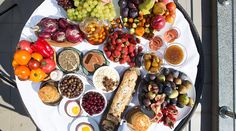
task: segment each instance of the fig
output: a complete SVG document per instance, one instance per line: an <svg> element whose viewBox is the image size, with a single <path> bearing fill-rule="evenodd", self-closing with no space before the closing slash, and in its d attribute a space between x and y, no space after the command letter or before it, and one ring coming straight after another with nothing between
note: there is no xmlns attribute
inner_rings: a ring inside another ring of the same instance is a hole
<svg viewBox="0 0 236 131"><path fill-rule="evenodd" d="M178 89L179 94L186 94L188 92L188 88L183 85L180 85Z"/></svg>
<svg viewBox="0 0 236 131"><path fill-rule="evenodd" d="M168 86L166 86L164 90L164 93L169 96L172 94L172 88Z"/></svg>
<svg viewBox="0 0 236 131"><path fill-rule="evenodd" d="M178 91L174 89L174 91L173 89L171 95L169 95L169 98L174 99L172 98L177 98L179 94L179 92Z"/></svg>
<svg viewBox="0 0 236 131"><path fill-rule="evenodd" d="M192 83L189 81L187 80L183 82L183 84L187 89L191 89L192 87Z"/></svg>
<svg viewBox="0 0 236 131"><path fill-rule="evenodd" d="M179 76L179 71L175 70L172 72L174 78L178 78Z"/></svg>
<svg viewBox="0 0 236 131"><path fill-rule="evenodd" d="M166 68L164 68L162 72L166 77L170 72L170 69Z"/></svg>
<svg viewBox="0 0 236 131"><path fill-rule="evenodd" d="M143 102L143 104L147 107L151 105L151 101L148 99L144 99Z"/></svg>
<svg viewBox="0 0 236 131"><path fill-rule="evenodd" d="M156 95L151 91L149 91L148 93L148 97L151 101L152 100L154 99Z"/></svg>
<svg viewBox="0 0 236 131"><path fill-rule="evenodd" d="M180 78L176 78L175 80L174 78L174 83L177 85L181 85L182 84L182 80Z"/></svg>
<svg viewBox="0 0 236 131"><path fill-rule="evenodd" d="M157 78L160 82L164 82L166 78L165 77L165 76L161 74L161 76L160 74Z"/></svg>
<svg viewBox="0 0 236 131"><path fill-rule="evenodd" d="M194 102L192 98L189 97L189 104L188 102L187 106L192 107L194 106Z"/></svg>
<svg viewBox="0 0 236 131"><path fill-rule="evenodd" d="M188 96L186 94L182 94L178 96L178 101L180 104L187 105L189 102L190 101Z"/></svg>
<svg viewBox="0 0 236 131"><path fill-rule="evenodd" d="M174 78L172 74L169 74L166 79L171 82L173 82Z"/></svg>

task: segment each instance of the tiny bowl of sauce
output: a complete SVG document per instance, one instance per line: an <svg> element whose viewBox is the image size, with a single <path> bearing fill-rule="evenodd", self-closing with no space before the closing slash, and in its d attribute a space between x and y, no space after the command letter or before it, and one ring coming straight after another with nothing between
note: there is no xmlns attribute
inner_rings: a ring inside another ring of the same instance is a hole
<svg viewBox="0 0 236 131"><path fill-rule="evenodd" d="M173 66L178 66L182 65L185 61L187 57L186 49L181 45L176 43L172 43L174 44L169 45L166 49L164 53L164 58L167 63Z"/></svg>

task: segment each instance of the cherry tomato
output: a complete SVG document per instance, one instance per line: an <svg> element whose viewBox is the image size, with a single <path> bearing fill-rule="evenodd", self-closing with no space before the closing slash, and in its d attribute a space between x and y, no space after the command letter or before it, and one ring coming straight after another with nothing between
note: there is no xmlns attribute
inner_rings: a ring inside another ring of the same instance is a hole
<svg viewBox="0 0 236 131"><path fill-rule="evenodd" d="M15 75L20 79L23 80L27 80L29 78L30 74L30 69L26 66L16 66L15 70L14 71Z"/></svg>
<svg viewBox="0 0 236 131"><path fill-rule="evenodd" d="M39 62L41 62L41 61L43 58L43 56L39 53L33 53L32 52L31 57Z"/></svg>
<svg viewBox="0 0 236 131"><path fill-rule="evenodd" d="M29 68L32 70L36 69L40 67L40 62L36 61L38 60L32 59L31 59L28 64Z"/></svg>
<svg viewBox="0 0 236 131"><path fill-rule="evenodd" d="M20 64L18 65L27 65L29 61L31 58L31 56L29 52L25 50L17 50L14 55L14 60L18 63Z"/></svg>
<svg viewBox="0 0 236 131"><path fill-rule="evenodd" d="M170 12L173 11L177 10L176 9L176 6L174 2L171 2L167 4L166 7Z"/></svg>

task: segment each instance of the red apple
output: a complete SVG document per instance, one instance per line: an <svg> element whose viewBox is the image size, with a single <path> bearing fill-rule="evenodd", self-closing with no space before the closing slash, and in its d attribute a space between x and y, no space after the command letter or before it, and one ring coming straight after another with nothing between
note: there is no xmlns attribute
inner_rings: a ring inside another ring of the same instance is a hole
<svg viewBox="0 0 236 131"><path fill-rule="evenodd" d="M164 17L160 15L156 15L158 16L155 16L152 20L151 24L152 28L159 31L160 30L165 26L166 21Z"/></svg>

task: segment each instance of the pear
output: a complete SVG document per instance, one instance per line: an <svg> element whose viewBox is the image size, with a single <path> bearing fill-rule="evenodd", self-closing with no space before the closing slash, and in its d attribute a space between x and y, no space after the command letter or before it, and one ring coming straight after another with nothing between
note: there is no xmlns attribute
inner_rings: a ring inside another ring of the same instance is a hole
<svg viewBox="0 0 236 131"><path fill-rule="evenodd" d="M166 6L164 2L158 2L156 3L155 4L153 9L153 13L156 15L164 15L166 11Z"/></svg>

